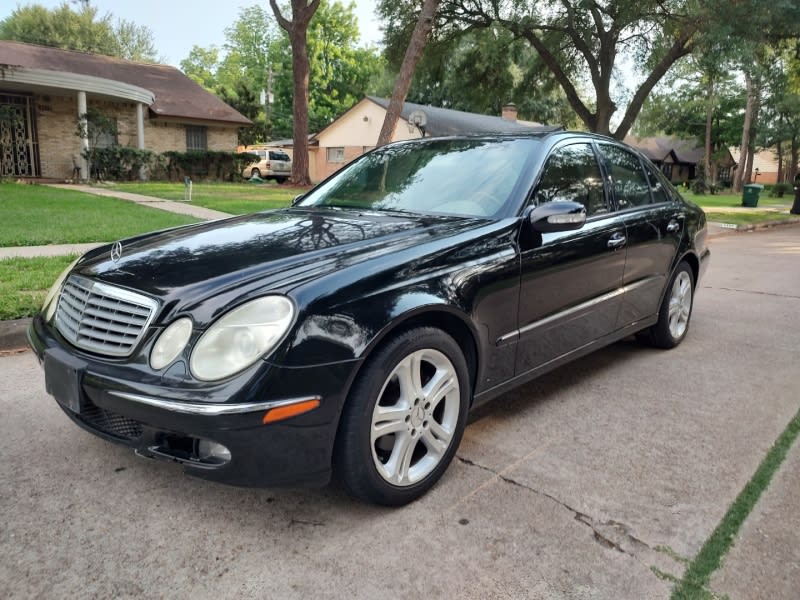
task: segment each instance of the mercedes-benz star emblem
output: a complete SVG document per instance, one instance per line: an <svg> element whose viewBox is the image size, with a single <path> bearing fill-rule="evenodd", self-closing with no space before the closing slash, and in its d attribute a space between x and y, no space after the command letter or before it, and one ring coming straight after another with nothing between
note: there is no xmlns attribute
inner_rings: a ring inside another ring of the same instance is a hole
<svg viewBox="0 0 800 600"><path fill-rule="evenodd" d="M119 261L122 255L122 245L120 241L116 241L113 245L110 253L111 259L115 264Z"/></svg>

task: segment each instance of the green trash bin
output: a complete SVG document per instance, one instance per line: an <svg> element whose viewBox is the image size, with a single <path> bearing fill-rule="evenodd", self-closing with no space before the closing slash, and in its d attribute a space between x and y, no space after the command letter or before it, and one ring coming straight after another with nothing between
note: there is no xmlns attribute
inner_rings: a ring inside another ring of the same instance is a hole
<svg viewBox="0 0 800 600"><path fill-rule="evenodd" d="M758 201L760 196L760 192L764 189L764 186L760 184L748 184L743 186L742 206L747 207L757 207Z"/></svg>

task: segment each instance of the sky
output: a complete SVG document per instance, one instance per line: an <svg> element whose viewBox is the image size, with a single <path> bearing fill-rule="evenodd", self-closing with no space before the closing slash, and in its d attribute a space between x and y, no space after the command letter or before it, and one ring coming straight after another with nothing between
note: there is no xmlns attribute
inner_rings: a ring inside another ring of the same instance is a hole
<svg viewBox="0 0 800 600"><path fill-rule="evenodd" d="M224 29L232 24L238 16L241 8L260 4L271 13L267 0L260 2L237 0L222 2L218 0L134 0L92 0L91 4L99 10L100 14L109 13L116 17L132 21L139 25L146 25L153 33L158 54L168 64L178 67L181 60L186 58L193 45L204 47L215 45L222 47L225 41ZM378 45L382 36L375 13L375 2L371 0L354 0L356 7L355 12L359 22L362 44ZM36 3L53 9L65 0L42 0L28 1L1 0L0 5L0 20L9 16L16 7Z"/></svg>

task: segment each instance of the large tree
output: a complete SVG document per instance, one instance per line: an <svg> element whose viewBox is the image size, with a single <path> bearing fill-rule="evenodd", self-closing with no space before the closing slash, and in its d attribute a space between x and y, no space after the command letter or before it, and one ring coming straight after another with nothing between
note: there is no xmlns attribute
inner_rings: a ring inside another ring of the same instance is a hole
<svg viewBox="0 0 800 600"><path fill-rule="evenodd" d="M130 21L119 19L115 21L109 13L101 15L95 7L84 4L77 10L73 10L66 1L59 6L50 10L36 3L16 8L8 17L0 22L0 39L11 40L119 57L130 60L157 62L157 56L152 33L147 27L138 25Z"/></svg>
<svg viewBox="0 0 800 600"><path fill-rule="evenodd" d="M434 18L441 0L424 0L404 55L378 139L378 145L384 145L391 141L396 126L401 114L416 66L419 61L433 27Z"/></svg>
<svg viewBox="0 0 800 600"><path fill-rule="evenodd" d="M311 19L319 6L321 0L291 0L291 20L285 16L275 0L270 0L270 5L279 25L286 31L289 37L292 51L293 95L293 142L294 156L290 181L297 185L310 185L308 154L308 96L310 65L308 56L307 33Z"/></svg>
<svg viewBox="0 0 800 600"><path fill-rule="evenodd" d="M516 40L505 28L497 27L467 31L457 36L430 39L415 72L406 100L412 102L484 114L501 115L502 105L512 102L516 105L521 119L578 127L577 120L561 89L542 64L535 51L524 41ZM386 47L390 68L397 69L402 58L397 52L409 43L402 36Z"/></svg>

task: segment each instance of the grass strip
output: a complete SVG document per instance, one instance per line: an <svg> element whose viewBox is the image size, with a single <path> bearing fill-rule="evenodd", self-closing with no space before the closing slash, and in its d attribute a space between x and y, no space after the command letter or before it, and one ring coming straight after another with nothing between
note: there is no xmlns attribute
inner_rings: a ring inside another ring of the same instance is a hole
<svg viewBox="0 0 800 600"><path fill-rule="evenodd" d="M796 219L796 215L766 211L742 212L714 212L708 211L706 214L708 221L743 225L784 222Z"/></svg>
<svg viewBox="0 0 800 600"><path fill-rule="evenodd" d="M722 559L726 555L742 525L753 509L764 491L769 485L774 475L785 459L789 450L800 433L800 412L799 410L772 446L752 477L730 507L720 523L705 543L685 572L683 578L673 591L671 600L693 600L713 597L705 587L709 582L711 575L720 567Z"/></svg>

